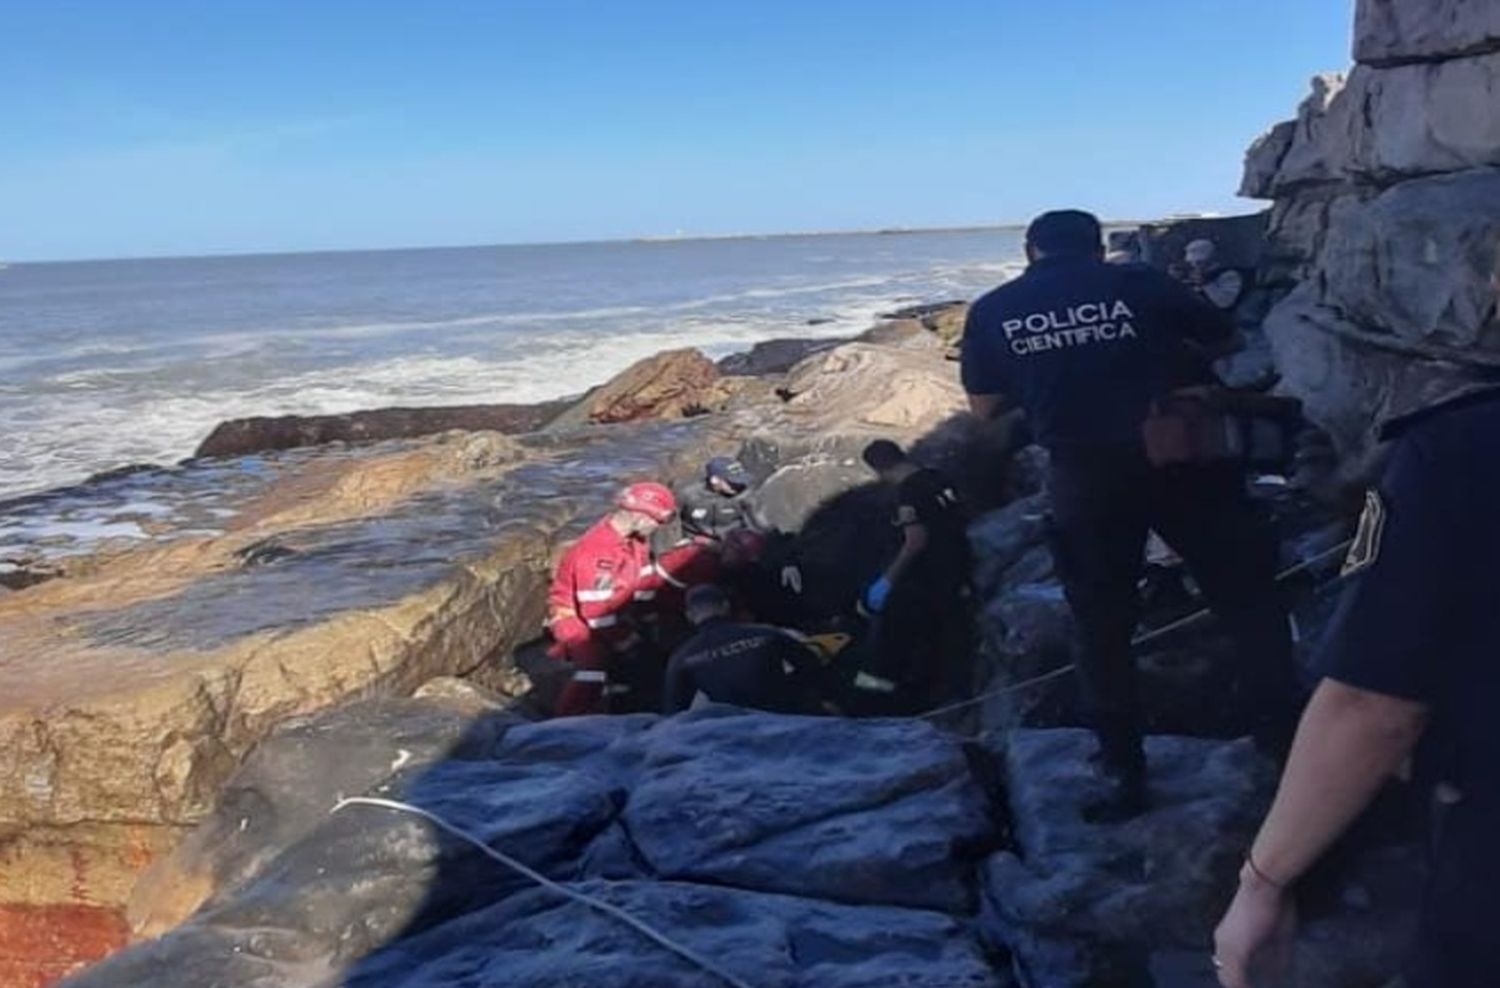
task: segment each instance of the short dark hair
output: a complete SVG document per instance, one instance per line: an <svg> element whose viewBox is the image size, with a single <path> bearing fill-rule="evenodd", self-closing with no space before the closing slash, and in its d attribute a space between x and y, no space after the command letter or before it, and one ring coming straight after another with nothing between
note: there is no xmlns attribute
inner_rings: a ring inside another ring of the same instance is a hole
<svg viewBox="0 0 1500 988"><path fill-rule="evenodd" d="M876 472L881 472L909 461L908 456L896 442L886 439L872 441L862 452L862 458L866 465Z"/></svg>
<svg viewBox="0 0 1500 988"><path fill-rule="evenodd" d="M1101 222L1093 214L1079 210L1060 210L1045 213L1036 218L1027 229L1026 243L1040 252L1048 254L1086 254L1101 250L1103 246L1103 234Z"/></svg>

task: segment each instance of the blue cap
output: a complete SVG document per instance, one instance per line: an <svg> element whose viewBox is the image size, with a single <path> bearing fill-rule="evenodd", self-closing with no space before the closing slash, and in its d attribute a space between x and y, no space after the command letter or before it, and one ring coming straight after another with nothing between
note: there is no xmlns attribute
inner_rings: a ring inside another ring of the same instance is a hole
<svg viewBox="0 0 1500 988"><path fill-rule="evenodd" d="M749 486L750 478L742 464L731 456L719 456L709 460L705 468L705 476L707 480L717 477L735 486L743 488Z"/></svg>

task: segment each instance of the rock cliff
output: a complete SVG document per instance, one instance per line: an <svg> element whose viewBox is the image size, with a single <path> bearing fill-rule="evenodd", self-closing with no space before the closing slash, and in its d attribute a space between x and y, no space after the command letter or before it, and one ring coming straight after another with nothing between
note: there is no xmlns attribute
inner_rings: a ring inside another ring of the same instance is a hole
<svg viewBox="0 0 1500 988"><path fill-rule="evenodd" d="M1277 126L1250 149L1243 193L1274 200L1269 234L1267 280L1287 293L1264 323L1287 389L1303 399L1310 415L1334 435L1352 477L1369 472L1376 422L1414 408L1500 364L1500 326L1495 317L1500 270L1500 15L1493 4L1445 0L1360 0L1356 18L1356 66L1348 75L1318 76L1296 119Z"/></svg>

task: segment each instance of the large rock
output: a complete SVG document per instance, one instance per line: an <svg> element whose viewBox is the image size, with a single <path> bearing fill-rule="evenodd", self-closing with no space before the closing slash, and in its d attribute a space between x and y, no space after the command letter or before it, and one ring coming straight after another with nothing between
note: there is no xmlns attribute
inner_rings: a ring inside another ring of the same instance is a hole
<svg viewBox="0 0 1500 988"><path fill-rule="evenodd" d="M1500 324L1495 319L1500 287L1500 169L1483 169L1464 173L1401 183L1365 205L1338 211L1328 232L1321 263L1326 283L1326 298L1355 322L1376 332L1390 333L1407 342L1440 348L1458 359L1488 351L1493 359L1500 356Z"/></svg>
<svg viewBox="0 0 1500 988"><path fill-rule="evenodd" d="M747 351L730 355L718 361L717 366L722 373L729 376L765 376L785 373L802 361L813 355L839 346L846 341L824 338L783 338L756 343Z"/></svg>
<svg viewBox="0 0 1500 988"><path fill-rule="evenodd" d="M939 913L893 908L861 908L687 883L583 883L576 888L643 918L742 982L768 988L875 988L894 984L916 988L1005 988L1011 978L993 969L965 925ZM615 988L719 988L723 982L596 911L543 892L528 892L451 922L361 962L341 984L347 988L442 988L459 983L494 988L573 984Z"/></svg>
<svg viewBox="0 0 1500 988"><path fill-rule="evenodd" d="M74 923L78 909L96 909L117 924L136 877L208 811L242 756L280 722L357 697L406 695L437 676L467 675L502 685L515 677L508 656L540 629L550 568L557 546L602 512L620 481L643 476L675 478L682 463L700 464L705 449L718 445L710 422L634 426L533 440L514 463L512 441L475 434L393 453L380 447L325 459L303 455L272 484L232 510L217 536L192 535L91 560L73 573L0 599L0 828L7 856L0 871L0 907L44 911L44 924ZM0 910L0 942L39 924ZM200 889L187 888L182 909L191 905ZM37 951L38 970L51 961Z"/></svg>
<svg viewBox="0 0 1500 988"><path fill-rule="evenodd" d="M1356 9L1354 55L1362 63L1381 65L1411 61L1431 61L1500 50L1500 8L1488 0L1359 0Z"/></svg>
<svg viewBox="0 0 1500 988"><path fill-rule="evenodd" d="M270 859L321 825L342 796L369 791L397 773L426 767L451 754L461 743L476 744L475 734L503 730L504 718L481 722L453 708L452 702L370 701L287 722L253 751L218 796L214 812L179 846L152 866L133 890L127 915L136 936L158 936L182 922L215 892L240 884L262 868Z"/></svg>
<svg viewBox="0 0 1500 988"><path fill-rule="evenodd" d="M1383 69L1357 66L1331 108L1320 140L1329 166L1356 179L1385 184L1404 178L1500 164L1500 56L1499 52L1480 57Z"/></svg>
<svg viewBox="0 0 1500 988"><path fill-rule="evenodd" d="M331 800L366 791L418 805L553 879L615 903L755 984L1004 986L1010 981L992 970L963 915L972 904L969 872L995 836L988 808L961 745L923 724L782 717L716 707L662 722L653 717L575 718L525 726L486 717L469 723L456 743L451 713L428 700L330 713L283 730L241 774L196 844L224 883L185 925L112 959L69 984L76 988L145 988L167 983L285 988L574 983L649 987L712 982L618 922L539 890L413 815L356 804L328 817ZM291 775L350 760L320 787ZM267 781L284 777L290 796L263 791ZM393 750L412 757L387 765Z"/></svg>
<svg viewBox="0 0 1500 988"><path fill-rule="evenodd" d="M1298 133L1298 121L1290 120L1278 123L1256 140L1247 151L1239 195L1251 199L1275 199L1275 180Z"/></svg>
<svg viewBox="0 0 1500 988"><path fill-rule="evenodd" d="M1339 95L1345 86L1345 77L1340 74L1320 74L1311 79L1311 93L1299 107L1289 147L1281 157L1279 167L1269 182L1269 192L1279 199L1308 188L1342 181L1343 174L1329 153L1327 134L1331 121L1336 123L1340 106ZM1254 183L1263 193L1266 189L1266 181L1260 180ZM1259 169L1263 159L1257 158L1255 163ZM1274 145L1266 151L1274 151Z"/></svg>
<svg viewBox="0 0 1500 988"><path fill-rule="evenodd" d="M589 424L610 424L647 420L685 418L723 409L734 389L724 380L718 367L696 348L662 352L637 362L606 383L590 392L575 406L554 420L549 427L554 430Z"/></svg>
<svg viewBox="0 0 1500 988"><path fill-rule="evenodd" d="M1316 286L1310 283L1301 286L1271 312L1264 327L1282 376L1279 389L1302 400L1306 418L1328 432L1341 456L1340 468L1346 480L1370 479L1376 467L1379 423L1390 417L1413 411L1463 385L1469 375L1460 365L1392 347L1393 336L1376 336L1340 317L1337 311L1318 303Z"/></svg>
<svg viewBox="0 0 1500 988"><path fill-rule="evenodd" d="M644 764L622 818L650 869L665 878L684 879L863 904L905 905L962 913L973 907L967 877L977 849L992 831L986 800L971 775L962 749L923 722L870 722L727 714L669 721L643 736Z"/></svg>
<svg viewBox="0 0 1500 988"><path fill-rule="evenodd" d="M1206 948L1246 847L1264 813L1274 781L1274 768L1260 760L1248 741L1224 742L1153 736L1146 742L1151 809L1125 824L1097 825L1084 821L1081 807L1103 793L1088 760L1095 743L1088 731L1011 731L1006 744L1007 779L1017 851L996 854L985 869L985 892L995 936L1015 949L1030 984L1055 988L1111 983L1100 976L1130 957L1143 963L1148 950L1170 947Z"/></svg>
<svg viewBox="0 0 1500 988"><path fill-rule="evenodd" d="M244 456L255 453L340 442L370 442L421 437L454 430L485 431L515 434L537 431L568 407L570 402L560 401L526 405L506 404L416 408L390 408L335 415L260 417L232 420L220 423L197 448L194 457Z"/></svg>

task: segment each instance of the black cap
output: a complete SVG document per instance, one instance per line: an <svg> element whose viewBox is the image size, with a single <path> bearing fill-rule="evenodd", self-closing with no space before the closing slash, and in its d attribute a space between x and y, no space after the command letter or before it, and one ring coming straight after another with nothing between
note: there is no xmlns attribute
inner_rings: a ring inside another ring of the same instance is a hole
<svg viewBox="0 0 1500 988"><path fill-rule="evenodd" d="M1060 210L1045 213L1035 219L1028 228L1026 235L1027 244L1046 254L1085 254L1099 251L1103 245L1102 223L1093 214L1079 210Z"/></svg>
<svg viewBox="0 0 1500 988"><path fill-rule="evenodd" d="M732 457L726 456L719 456L709 460L705 467L705 479L719 478L736 487L743 488L749 485L749 475L741 463Z"/></svg>

